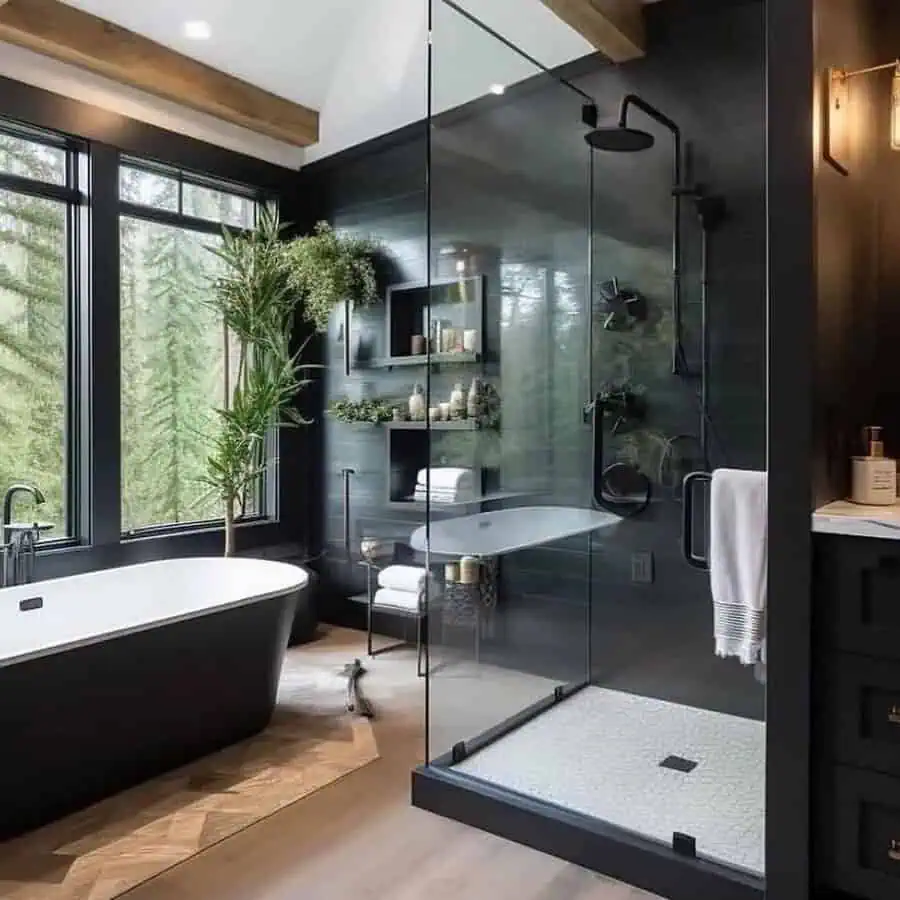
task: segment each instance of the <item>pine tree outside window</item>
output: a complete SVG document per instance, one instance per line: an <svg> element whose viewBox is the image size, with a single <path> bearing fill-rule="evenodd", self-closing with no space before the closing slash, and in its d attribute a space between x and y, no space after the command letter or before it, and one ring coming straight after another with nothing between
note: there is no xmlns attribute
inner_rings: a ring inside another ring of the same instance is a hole
<svg viewBox="0 0 900 900"><path fill-rule="evenodd" d="M206 249L221 242L221 227L252 228L256 220L259 198L179 172L129 161L120 167L120 294L122 494L122 531L127 534L221 520L221 502L202 481L210 448L209 437L219 421L212 410L225 404L225 353L231 352L223 324L207 303L218 258ZM261 484L242 512L245 520L265 514L265 486Z"/></svg>
<svg viewBox="0 0 900 900"><path fill-rule="evenodd" d="M0 122L0 389L0 493L14 481L27 481L39 486L47 500L34 517L53 525L46 541L75 537L76 455L73 442L74 346L73 334L80 291L73 264L79 255L81 195L79 191L76 147L61 138Z"/></svg>

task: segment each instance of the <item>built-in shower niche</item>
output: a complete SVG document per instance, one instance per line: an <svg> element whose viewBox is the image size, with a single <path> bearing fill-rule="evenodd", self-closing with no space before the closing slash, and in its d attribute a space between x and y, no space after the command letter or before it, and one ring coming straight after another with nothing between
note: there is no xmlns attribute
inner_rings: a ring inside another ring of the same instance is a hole
<svg viewBox="0 0 900 900"><path fill-rule="evenodd" d="M392 422L386 424L387 457L389 466L388 489L388 505L413 509L425 509L426 503L415 495L419 473L431 466L453 466L473 469L474 477L474 491L453 502L432 502L432 510L462 511L466 508L478 504L499 490L500 469L485 466L479 442L484 433L473 419L445 422L432 422L429 427L423 422Z"/></svg>
<svg viewBox="0 0 900 900"><path fill-rule="evenodd" d="M379 361L382 366L421 365L428 363L475 363L483 358L484 322L484 275L435 280L430 284L418 282L389 286L386 297L386 357Z"/></svg>

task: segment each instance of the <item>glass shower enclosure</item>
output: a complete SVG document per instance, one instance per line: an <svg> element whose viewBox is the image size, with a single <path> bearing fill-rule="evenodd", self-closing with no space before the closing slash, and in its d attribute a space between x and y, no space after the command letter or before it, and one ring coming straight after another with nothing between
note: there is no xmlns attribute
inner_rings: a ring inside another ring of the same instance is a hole
<svg viewBox="0 0 900 900"><path fill-rule="evenodd" d="M741 897L761 896L764 883L765 690L762 673L713 654L711 600L705 554L709 470L725 463L708 408L711 377L706 262L716 220L693 215L702 194L685 183L681 129L651 103L620 88L621 78L595 59L552 70L453 1L431 3L428 214L429 290L407 327L421 328L428 356L428 448L408 487L426 512L426 524L412 536L432 572L427 621L427 761L415 776L414 803L553 852L577 832L598 838L596 855L572 860L640 884L639 859L698 870ZM591 91L606 78L612 102L597 103Z"/></svg>

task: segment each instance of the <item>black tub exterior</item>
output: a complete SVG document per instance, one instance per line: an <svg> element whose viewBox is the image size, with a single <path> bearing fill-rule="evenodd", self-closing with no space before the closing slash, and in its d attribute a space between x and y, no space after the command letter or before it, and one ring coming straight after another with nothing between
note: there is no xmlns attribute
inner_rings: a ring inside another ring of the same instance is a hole
<svg viewBox="0 0 900 900"><path fill-rule="evenodd" d="M6 840L261 731L272 717L281 668L299 594L294 592L152 628L0 668L0 840Z"/></svg>

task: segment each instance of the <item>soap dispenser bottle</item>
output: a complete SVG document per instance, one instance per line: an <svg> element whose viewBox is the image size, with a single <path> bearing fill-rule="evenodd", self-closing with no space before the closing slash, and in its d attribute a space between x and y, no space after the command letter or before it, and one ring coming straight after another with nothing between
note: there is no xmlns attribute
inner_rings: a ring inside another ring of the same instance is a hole
<svg viewBox="0 0 900 900"><path fill-rule="evenodd" d="M884 457L884 447L882 439L882 428L877 426L867 426L863 431L863 439L866 450L866 456L856 456L852 458L852 483L851 500L857 504L885 506L895 504L897 497L897 470L895 461Z"/></svg>

